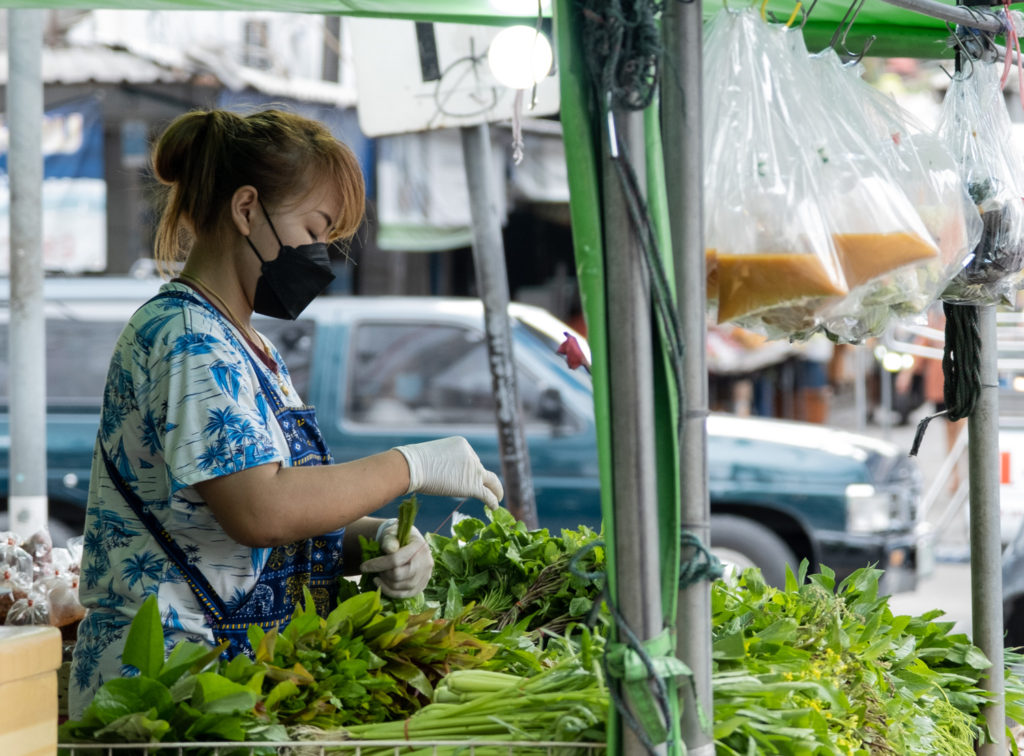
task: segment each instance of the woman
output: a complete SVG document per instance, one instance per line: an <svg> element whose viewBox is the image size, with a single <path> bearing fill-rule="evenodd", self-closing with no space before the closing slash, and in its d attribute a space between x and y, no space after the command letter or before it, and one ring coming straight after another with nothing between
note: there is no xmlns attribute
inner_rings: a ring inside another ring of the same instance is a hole
<svg viewBox="0 0 1024 756"><path fill-rule="evenodd" d="M308 585L321 611L332 608L340 574L372 573L383 592L399 598L421 592L431 574L431 555L418 530L407 547L398 548L394 522L365 516L398 496L412 492L477 498L493 509L503 496L497 476L484 469L464 438L455 437L404 447L335 465L317 428L312 408L302 406L276 349L251 326L251 313L294 319L332 279L326 243L355 233L364 210L362 176L354 155L317 122L273 109L243 116L218 110L184 114L169 125L153 152L154 175L171 189L157 233L155 256L164 265L186 257L181 273L133 315L119 338L110 363L90 481L80 592L88 613L80 626L69 687L69 715L78 717L103 681L136 670L122 667L121 654L129 623L146 596L157 594L168 648L182 639L229 644L229 655L249 651L244 629L253 622L267 628L285 623ZM378 539L385 555L362 564L358 536Z"/></svg>

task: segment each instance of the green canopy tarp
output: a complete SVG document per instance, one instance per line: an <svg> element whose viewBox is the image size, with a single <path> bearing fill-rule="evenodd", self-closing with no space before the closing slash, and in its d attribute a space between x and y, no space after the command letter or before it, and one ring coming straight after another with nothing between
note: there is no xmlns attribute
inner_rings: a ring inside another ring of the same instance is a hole
<svg viewBox="0 0 1024 756"><path fill-rule="evenodd" d="M13 8L145 9L150 10L224 10L267 11L383 17L475 24L502 24L528 22L536 17L538 3L533 0L0 0L0 7ZM952 55L945 41L948 32L944 22L876 0L866 0L859 11L847 40L848 47L859 49L869 34L878 36L871 50L872 55L936 58ZM811 48L821 48L830 41L836 29L848 14L851 4L845 0L818 0L808 17L804 30ZM785 20L793 11L795 3L788 0L770 0L765 11ZM706 2L704 6L705 15L711 15L721 7L718 2ZM543 0L541 7L544 15L550 15L552 2ZM938 0L948 5L956 5L952 0Z"/></svg>

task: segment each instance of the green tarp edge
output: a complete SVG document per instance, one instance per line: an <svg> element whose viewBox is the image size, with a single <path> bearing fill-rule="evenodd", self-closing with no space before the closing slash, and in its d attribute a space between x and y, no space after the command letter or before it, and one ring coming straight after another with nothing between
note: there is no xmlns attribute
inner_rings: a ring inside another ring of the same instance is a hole
<svg viewBox="0 0 1024 756"><path fill-rule="evenodd" d="M505 25L513 23L535 23L537 3L533 0L522 0L502 4L509 9L503 10L488 0L0 0L0 8L63 8L129 10L161 10L180 11L191 10L234 11L262 11L355 16L483 25ZM550 16L550 5L545 2L544 16Z"/></svg>

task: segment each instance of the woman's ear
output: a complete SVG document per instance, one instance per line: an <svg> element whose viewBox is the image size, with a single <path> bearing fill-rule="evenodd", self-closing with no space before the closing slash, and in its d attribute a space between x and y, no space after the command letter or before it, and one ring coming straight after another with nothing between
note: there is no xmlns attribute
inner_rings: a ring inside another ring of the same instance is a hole
<svg viewBox="0 0 1024 756"><path fill-rule="evenodd" d="M236 189L231 199L230 207L232 220L240 234L248 237L252 231L252 225L254 218L254 214L258 206L258 193L254 186L245 185Z"/></svg>

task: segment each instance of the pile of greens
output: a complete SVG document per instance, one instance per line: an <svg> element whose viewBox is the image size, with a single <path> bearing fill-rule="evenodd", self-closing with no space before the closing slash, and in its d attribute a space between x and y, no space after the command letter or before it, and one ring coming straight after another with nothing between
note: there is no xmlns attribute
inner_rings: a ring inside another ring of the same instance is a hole
<svg viewBox="0 0 1024 756"><path fill-rule="evenodd" d="M498 629L517 624L523 630L560 634L571 622L582 622L591 614L604 583L585 575L604 571L604 552L597 533L585 526L553 536L545 529L529 530L506 510L499 509L489 513L490 523L467 517L454 525L452 538L433 533L427 535L434 559L434 574L424 593L425 599L440 606L443 617L459 617L472 605L471 615L493 620ZM572 570L569 564L585 547L586 551Z"/></svg>
<svg viewBox="0 0 1024 756"><path fill-rule="evenodd" d="M412 616L407 612L384 612L378 592L359 594L340 603L326 618L319 617L307 588L305 602L283 629L266 632L253 624L248 632L255 658L239 655L227 662L219 659L225 645L214 648L188 642L179 643L164 662L164 637L155 595L148 598L131 624L122 661L139 669L139 675L105 682L80 719L62 724L60 731L61 742L112 742L288 739L286 728L301 724L325 728L404 719L431 701L435 685L452 670L493 668L530 674L541 671L537 657L483 637L484 620L473 623L437 618L431 609Z"/></svg>
<svg viewBox="0 0 1024 756"><path fill-rule="evenodd" d="M734 584L718 581L712 587L714 731L718 754L847 754L917 756L972 756L976 742L987 742L981 708L988 700L988 693L977 686L993 665L965 635L952 633L953 623L937 621L942 613L937 610L917 617L892 615L887 597L878 595L879 569L860 569L837 586L831 570L807 577L805 563L796 577L789 571L784 590L767 586L758 570L745 570ZM1019 722L1024 713L1024 682L1014 674L1006 674L1006 714ZM1007 651L1006 664L1020 663L1021 656Z"/></svg>
<svg viewBox="0 0 1024 756"><path fill-rule="evenodd" d="M436 569L424 596L414 600L384 601L376 590L348 596L326 617L317 616L310 595L280 632L249 628L254 658L219 659L222 649L181 642L164 661L163 635L155 598L149 598L132 624L123 659L141 674L104 683L81 719L61 725L60 742L285 741L326 739L411 740L408 749L435 748L431 740L560 741L603 741L610 701L600 662L611 622L596 575L604 568L604 553L594 531L530 531L500 509L487 522L469 518L455 524L453 537L428 535ZM978 686L987 674L1020 664L1024 657L1008 650L997 668L937 610L917 617L894 615L878 589L880 570L864 568L837 585L831 570L808 576L806 562L782 589L770 588L756 569L712 585L714 736L719 755L971 756L977 744L990 741L981 712L990 695ZM1024 721L1024 680L1006 672L1006 712L1011 719Z"/></svg>

